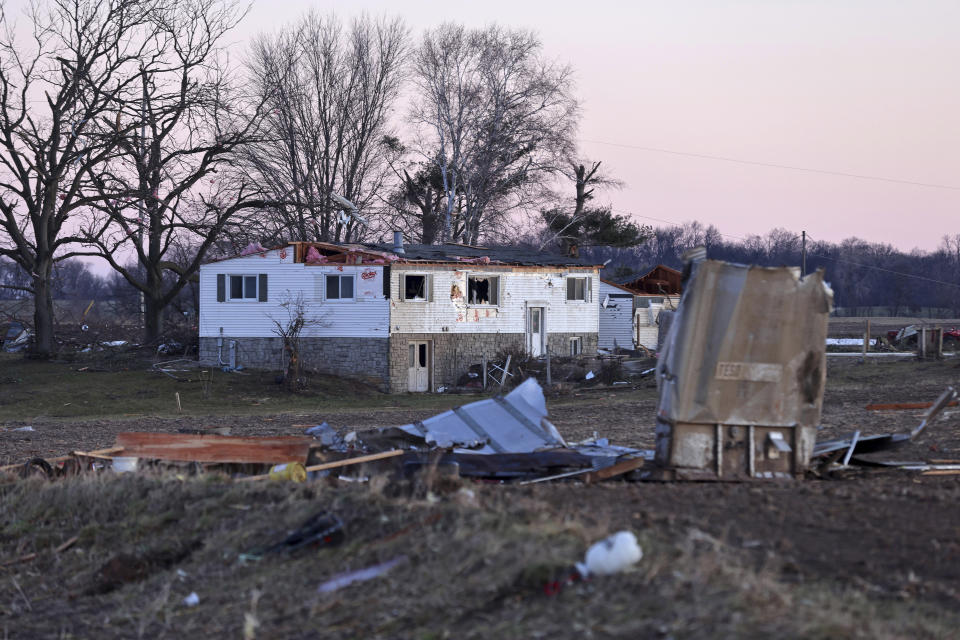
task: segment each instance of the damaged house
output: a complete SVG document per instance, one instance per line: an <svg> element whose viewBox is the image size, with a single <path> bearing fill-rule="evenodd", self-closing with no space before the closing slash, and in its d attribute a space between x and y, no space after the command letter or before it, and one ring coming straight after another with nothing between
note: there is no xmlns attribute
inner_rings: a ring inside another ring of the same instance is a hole
<svg viewBox="0 0 960 640"><path fill-rule="evenodd" d="M488 248L459 245L404 245L400 241L390 244L291 243L282 247L252 251L200 267L200 358L222 365L282 369L285 355L276 329L290 317L285 302L301 300L306 323L299 340L302 365L316 371L365 379L390 392L429 391L456 383L469 367L508 349L542 357L548 348L553 356L597 353L599 266L584 260L518 248Z"/></svg>
<svg viewBox="0 0 960 640"><path fill-rule="evenodd" d="M629 276L610 280L602 279L599 286L599 347L611 350L619 348L631 350L641 348L652 350L657 348L659 327L658 322L660 312L665 309L676 310L681 294L681 272L664 265L643 268Z"/></svg>

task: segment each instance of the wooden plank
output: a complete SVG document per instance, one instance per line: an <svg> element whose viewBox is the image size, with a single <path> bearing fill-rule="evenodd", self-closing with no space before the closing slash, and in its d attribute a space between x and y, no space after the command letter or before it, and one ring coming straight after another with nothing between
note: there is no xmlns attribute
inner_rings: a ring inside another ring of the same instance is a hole
<svg viewBox="0 0 960 640"><path fill-rule="evenodd" d="M960 469L936 469L922 472L921 475L927 476L930 475L960 475Z"/></svg>
<svg viewBox="0 0 960 640"><path fill-rule="evenodd" d="M394 457L404 454L405 450L395 450L340 460L306 467L306 472L338 468L378 460ZM268 478L269 474L249 476L238 479L240 482L259 480Z"/></svg>
<svg viewBox="0 0 960 640"><path fill-rule="evenodd" d="M310 472L342 467L372 461L403 455L406 451L399 449L394 450L336 461L306 467L306 471Z"/></svg>
<svg viewBox="0 0 960 640"><path fill-rule="evenodd" d="M123 448L124 456L174 461L236 463L261 463L265 464L291 462L306 463L312 441L310 437L296 436L249 437L186 434L134 432L117 434L116 445Z"/></svg>
<svg viewBox="0 0 960 640"><path fill-rule="evenodd" d="M81 456L97 458L111 458L111 455L123 451L123 447L113 447L109 448L88 452L73 452L69 455L48 459L46 461L52 465L68 460L76 456ZM15 471L24 466L25 462L0 467L0 472L8 472Z"/></svg>
<svg viewBox="0 0 960 640"><path fill-rule="evenodd" d="M927 409L934 405L932 402L909 403L906 402L902 403L868 404L865 408L872 411L889 410L914 410ZM958 401L953 401L945 405L949 407L958 406Z"/></svg>
<svg viewBox="0 0 960 640"><path fill-rule="evenodd" d="M590 473L585 476L585 482L589 484L621 475L642 467L646 463L646 459L641 456L639 457L623 460L611 466Z"/></svg>

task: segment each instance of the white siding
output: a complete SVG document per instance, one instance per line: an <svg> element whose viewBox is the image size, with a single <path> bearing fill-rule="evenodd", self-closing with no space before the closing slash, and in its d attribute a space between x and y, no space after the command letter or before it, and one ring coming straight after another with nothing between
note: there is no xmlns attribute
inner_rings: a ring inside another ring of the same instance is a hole
<svg viewBox="0 0 960 640"><path fill-rule="evenodd" d="M229 259L204 265L200 268L200 312L199 337L218 337L221 329L226 337L271 337L276 335L274 319L286 323L288 312L281 305L282 301L302 295L307 305L308 317L319 322L315 325L307 327L301 335L321 337L387 337L389 325L389 304L383 295L383 265L341 265L342 271L332 265L310 266L293 262L293 247ZM268 302L242 301L217 302L217 274L268 274ZM355 301L336 302L323 300L322 274L339 273L354 275Z"/></svg>
<svg viewBox="0 0 960 640"><path fill-rule="evenodd" d="M598 347L611 350L617 347L625 349L634 349L633 328L633 294L601 281L599 288L600 293L597 297L597 304L599 312L599 324ZM608 305L604 309L603 302L609 296Z"/></svg>
<svg viewBox="0 0 960 640"><path fill-rule="evenodd" d="M651 302L646 306L639 307L635 310L633 326L639 344L649 349L656 349L658 343L659 327L657 323L661 310L666 308L675 310L680 299L680 295L663 297L657 296L638 296L638 299L646 298L656 298L664 301L660 303Z"/></svg>
<svg viewBox="0 0 960 640"><path fill-rule="evenodd" d="M598 318L596 301L599 278L596 272L578 272L570 275L589 278L592 302L566 302L566 271L558 270L553 272L513 271L509 268L484 267L451 269L418 269L408 265L391 267L391 333L526 333L526 311L528 307L545 307L545 327L548 333L597 332ZM466 302L468 275L500 276L500 299L498 306L474 306ZM401 301L402 275L418 273L432 274L433 288L432 302Z"/></svg>

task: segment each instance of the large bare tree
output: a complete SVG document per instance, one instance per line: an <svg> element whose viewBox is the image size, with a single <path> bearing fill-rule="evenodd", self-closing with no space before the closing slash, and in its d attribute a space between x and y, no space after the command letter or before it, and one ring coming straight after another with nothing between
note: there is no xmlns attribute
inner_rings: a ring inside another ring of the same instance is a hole
<svg viewBox="0 0 960 640"><path fill-rule="evenodd" d="M310 13L297 25L274 36L261 36L254 44L249 66L253 83L268 106L263 142L248 148L244 158L250 175L269 192L278 205L254 227L266 239L344 241L355 240L365 231L354 217L343 219L337 214L341 208L330 197L331 191L341 195L367 213L390 175L387 165L391 109L401 90L408 32L400 20L357 18L345 28L335 16Z"/></svg>
<svg viewBox="0 0 960 640"><path fill-rule="evenodd" d="M254 142L262 116L262 103L245 95L238 80L225 63L224 39L245 14L236 0L180 0L154 15L158 24L159 64L140 73L138 109L126 120L110 125L122 131L116 151L88 178L89 187L99 198L84 227L84 241L143 295L145 341L153 341L162 334L165 309L189 283L226 226L230 224L240 211L266 205L259 189L237 170L238 155L243 146ZM133 265L123 258L136 255Z"/></svg>
<svg viewBox="0 0 960 640"><path fill-rule="evenodd" d="M536 197L545 193L548 181L562 169L564 158L572 155L574 131L578 115L570 68L545 60L539 38L532 32L494 26L472 30L449 22L426 32L414 58L414 75L417 93L411 119L418 129L423 158L437 162L446 196L444 234L445 240L477 243L481 236L490 236L502 231L510 213L522 208L535 210Z"/></svg>
<svg viewBox="0 0 960 640"><path fill-rule="evenodd" d="M77 212L98 202L98 197L84 190L84 182L115 150L124 127L121 114L128 111L139 89L140 68L154 68L159 27L154 16L164 5L162 0L54 0L33 6L23 18L24 30L17 35L13 18L0 9L0 230L0 255L12 259L32 276L28 291L34 296L35 353L44 357L56 352L51 277L54 263L77 253L68 246L78 239L71 224ZM106 131L100 126L105 119L115 125Z"/></svg>

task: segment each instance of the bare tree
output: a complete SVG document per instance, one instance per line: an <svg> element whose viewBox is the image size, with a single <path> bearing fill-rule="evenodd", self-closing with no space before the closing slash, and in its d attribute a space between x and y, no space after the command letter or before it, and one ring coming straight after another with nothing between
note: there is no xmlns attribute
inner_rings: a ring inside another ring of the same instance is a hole
<svg viewBox="0 0 960 640"><path fill-rule="evenodd" d="M306 385L301 373L300 344L301 333L306 329L324 324L323 318L311 316L302 294L293 295L286 291L281 300L280 306L287 313L285 318L270 317L274 325L273 332L282 339L284 367L284 382L289 390L293 392L302 390Z"/></svg>
<svg viewBox="0 0 960 640"><path fill-rule="evenodd" d="M255 42L249 67L254 86L268 106L264 140L248 149L244 159L249 172L279 203L257 229L265 239L347 241L359 238L365 231L354 218L339 218L340 206L331 200L330 192L336 192L366 212L374 203L390 174L388 170L390 110L400 92L407 44L407 31L401 20L358 18L345 29L336 17L310 13L296 26L275 36L262 36Z"/></svg>
<svg viewBox="0 0 960 640"><path fill-rule="evenodd" d="M237 156L242 146L253 142L261 120L262 104L248 99L224 61L223 40L245 14L235 0L181 0L155 13L160 45L157 68L142 70L138 81L141 91L137 107L119 138L117 149L98 170L90 173L89 186L98 199L86 221L83 234L86 245L118 271L143 296L145 341L157 340L163 330L164 311L196 274L207 253L240 210L266 205L259 190L236 169ZM190 260L173 260L179 246L191 246ZM131 269L120 257L135 254L137 268Z"/></svg>
<svg viewBox="0 0 960 640"><path fill-rule="evenodd" d="M78 239L69 223L77 212L98 202L98 197L85 191L84 182L116 150L120 134L127 130L121 116L128 112L138 89L139 68L153 68L159 29L154 18L164 0L51 0L42 6L33 5L28 17L30 36L17 39L12 20L0 7L0 229L0 254L13 260L32 276L28 292L34 296L35 353L44 357L56 352L51 277L54 263L80 253L67 247ZM113 129L103 130L103 121L114 122Z"/></svg>
<svg viewBox="0 0 960 640"><path fill-rule="evenodd" d="M446 197L444 239L476 243L482 235L490 235L503 226L509 212L531 204L531 198L544 194L547 181L561 169L564 158L572 156L574 131L579 111L572 95L572 69L543 60L540 40L531 32L494 26L473 30L449 23L427 32L415 55L414 76L418 92L412 114L413 123L418 126L423 157L438 164Z"/></svg>

